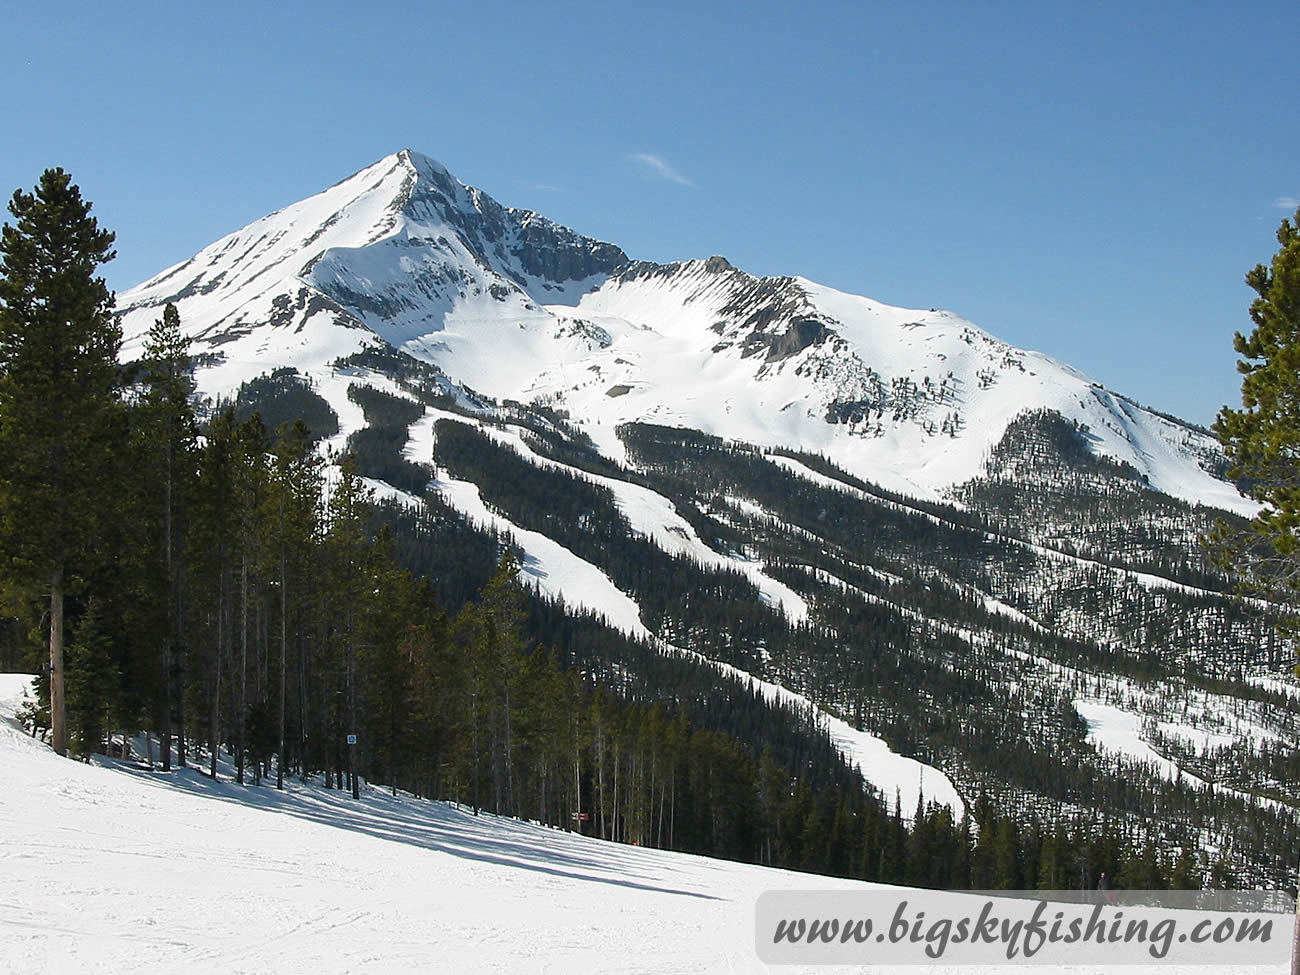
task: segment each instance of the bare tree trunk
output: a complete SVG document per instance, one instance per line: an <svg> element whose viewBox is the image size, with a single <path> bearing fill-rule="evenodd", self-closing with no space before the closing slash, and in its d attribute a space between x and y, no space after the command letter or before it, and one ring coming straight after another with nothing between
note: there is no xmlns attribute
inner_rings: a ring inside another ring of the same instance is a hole
<svg viewBox="0 0 1300 975"><path fill-rule="evenodd" d="M173 649L172 654L176 662L177 678L176 682L177 692L176 698L177 722L176 737L178 766L182 768L186 767L187 761L186 716L184 686L184 656L181 652L177 642L172 642Z"/></svg>
<svg viewBox="0 0 1300 975"><path fill-rule="evenodd" d="M616 739L613 751L614 757L614 765L612 775L612 795L611 812L610 839L614 840L619 839L620 808L619 803L619 786L621 759L620 747Z"/></svg>
<svg viewBox="0 0 1300 975"><path fill-rule="evenodd" d="M576 719L573 723L574 737L574 809L572 814L576 819L577 824L576 828L577 832L582 833L581 818L582 805L581 798L581 756Z"/></svg>
<svg viewBox="0 0 1300 975"><path fill-rule="evenodd" d="M50 665L49 686L52 747L59 756L66 756L68 748L68 734L66 720L64 665L64 568L60 563L52 574L50 596L50 624L49 643Z"/></svg>
<svg viewBox="0 0 1300 975"><path fill-rule="evenodd" d="M255 697L258 703L264 706L268 699L269 677L269 607L264 597L257 602L257 637L256 656L257 660L256 673L257 677Z"/></svg>
<svg viewBox="0 0 1300 975"><path fill-rule="evenodd" d="M170 635L164 636L163 655L163 691L162 722L159 730L162 771L166 772L171 770L172 724L171 720L172 704L172 649Z"/></svg>
<svg viewBox="0 0 1300 975"><path fill-rule="evenodd" d="M607 839L606 796L604 770L604 742L603 729L599 729L595 737L596 748L597 789L600 817L600 835Z"/></svg>
<svg viewBox="0 0 1300 975"><path fill-rule="evenodd" d="M287 575L286 556L282 545L280 555L280 581L281 619L280 633L281 641L279 703L279 754L277 770L277 789L284 790L284 771L287 759L286 750L286 716L285 712L286 702L287 660Z"/></svg>
<svg viewBox="0 0 1300 975"><path fill-rule="evenodd" d="M305 781L307 766L308 755L307 748L309 720L308 654L305 644L310 637L299 630L297 637L298 687L299 723L299 755L300 771ZM309 579L304 591L310 592L311 581Z"/></svg>
<svg viewBox="0 0 1300 975"><path fill-rule="evenodd" d="M245 731L246 715L248 635L248 555L246 549L241 556L241 637L240 688L238 710L236 717L236 748L237 780L240 785L244 784Z"/></svg>
<svg viewBox="0 0 1300 975"><path fill-rule="evenodd" d="M648 834L647 845L657 846L656 831L654 826L655 808L655 795L657 764L657 753L652 742L651 749L651 756L650 779L648 795L648 806L646 810L645 832Z"/></svg>
<svg viewBox="0 0 1300 975"><path fill-rule="evenodd" d="M664 830L664 810L666 799L667 788L665 783L661 782L658 814L657 833L655 845L658 848L663 848Z"/></svg>
<svg viewBox="0 0 1300 975"><path fill-rule="evenodd" d="M353 644L353 625L349 611L347 664L348 734L355 735L357 731L356 724L355 656L355 650ZM356 744L349 744L347 748L348 752L348 771L353 799L359 799L359 784L355 767Z"/></svg>
<svg viewBox="0 0 1300 975"><path fill-rule="evenodd" d="M518 816L514 794L513 771L514 762L511 720L510 679L507 671L504 689L504 729L505 739L504 743L506 806L503 811L512 816ZM508 661L507 668L511 665Z"/></svg>
<svg viewBox="0 0 1300 975"><path fill-rule="evenodd" d="M539 781L538 802L535 818L544 825L551 825L547 815L547 764L543 757L539 762L537 769Z"/></svg>
<svg viewBox="0 0 1300 975"><path fill-rule="evenodd" d="M473 779L471 792L474 815L479 815L480 803L479 783L480 779L480 740L478 716L478 691L472 688L471 693L472 763L472 771ZM476 673L471 679L477 680Z"/></svg>
<svg viewBox="0 0 1300 975"><path fill-rule="evenodd" d="M675 773L672 780L670 796L669 815L669 834L668 849L674 849L675 802Z"/></svg>
<svg viewBox="0 0 1300 975"><path fill-rule="evenodd" d="M173 620L171 557L170 462L170 436L166 444L165 465L167 474L165 478L164 521L164 560L166 595L166 625L163 649L163 706L162 727L160 731L160 744L163 771L171 771L172 718Z"/></svg>
<svg viewBox="0 0 1300 975"><path fill-rule="evenodd" d="M225 640L225 620L224 575L219 586L217 616L217 635L211 670L211 678L209 730L211 756L210 761L211 777L215 780L217 776L217 764L220 740L219 726L220 714L221 659Z"/></svg>

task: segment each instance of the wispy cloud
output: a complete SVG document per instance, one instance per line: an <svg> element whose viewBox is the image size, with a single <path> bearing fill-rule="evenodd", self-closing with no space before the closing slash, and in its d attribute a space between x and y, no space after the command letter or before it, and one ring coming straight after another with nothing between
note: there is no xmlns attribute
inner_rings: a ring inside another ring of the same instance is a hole
<svg viewBox="0 0 1300 975"><path fill-rule="evenodd" d="M523 181L519 181L517 184L530 191L548 193L563 193L568 192L566 188L553 184Z"/></svg>
<svg viewBox="0 0 1300 975"><path fill-rule="evenodd" d="M1300 207L1300 198L1292 196L1280 196L1274 202L1274 206L1283 210L1294 211Z"/></svg>
<svg viewBox="0 0 1300 975"><path fill-rule="evenodd" d="M689 187L695 187L695 183L681 173L663 158L655 154L649 153L632 153L628 158L644 167L653 174L665 180Z"/></svg>

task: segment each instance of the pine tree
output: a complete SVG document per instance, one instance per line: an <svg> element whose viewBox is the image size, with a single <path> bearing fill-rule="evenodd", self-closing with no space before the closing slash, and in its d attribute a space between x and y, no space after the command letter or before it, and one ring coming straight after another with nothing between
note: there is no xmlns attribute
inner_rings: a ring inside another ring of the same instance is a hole
<svg viewBox="0 0 1300 975"><path fill-rule="evenodd" d="M1179 856L1176 861L1169 882L1171 890L1199 890L1202 885L1201 873L1196 850L1191 843L1184 843Z"/></svg>
<svg viewBox="0 0 1300 975"><path fill-rule="evenodd" d="M201 586L202 613L203 651L202 667L208 707L207 734L210 747L210 773L215 779L218 752L221 741L223 673L229 672L233 629L233 595L231 543L237 532L237 496L238 441L233 409L226 409L217 415L208 426L204 445L200 454L199 485L190 540L196 580ZM164 714L163 752L165 762L169 753L170 718Z"/></svg>
<svg viewBox="0 0 1300 975"><path fill-rule="evenodd" d="M113 466L104 461L121 448L114 435L113 413L120 408L117 357L122 335L112 315L114 299L102 278L94 277L98 267L114 257L112 232L102 230L68 174L58 168L45 171L33 194L16 190L8 207L15 220L0 232L0 550L6 554L5 569L29 595L49 594L49 678L52 745L61 756L68 750L64 662L64 600L71 576L76 573L113 492L106 491L101 472Z"/></svg>
<svg viewBox="0 0 1300 975"><path fill-rule="evenodd" d="M373 547L360 617L357 624L357 694L361 731L359 742L364 771L377 770L395 791L414 754L411 738L412 720L416 707L416 648L422 636L413 622L422 616L421 588L414 578L393 561L391 537L385 532Z"/></svg>
<svg viewBox="0 0 1300 975"><path fill-rule="evenodd" d="M347 454L340 463L338 479L333 486L327 504L328 526L325 539L326 553L330 576L329 589L333 615L333 634L336 652L335 660L342 665L340 694L342 707L333 713L334 750L347 747L348 776L354 799L360 796L355 764L356 746L345 746L346 737L357 733L356 655L360 620L368 594L365 587L369 573L370 553L366 525L375 493L361 479L355 457Z"/></svg>
<svg viewBox="0 0 1300 975"><path fill-rule="evenodd" d="M1246 275L1246 283L1257 293L1249 312L1255 327L1249 335L1235 334L1234 347L1239 355L1238 370L1242 375L1242 410L1223 408L1213 428L1233 465L1228 476L1247 482L1251 495L1264 504L1245 535L1234 536L1222 525L1212 540L1220 563L1246 570L1259 589L1292 600L1300 586L1300 209L1294 220L1283 220L1276 237L1281 246L1268 267L1259 264Z"/></svg>
<svg viewBox="0 0 1300 975"><path fill-rule="evenodd" d="M275 552L280 619L280 671L279 675L277 788L282 789L288 760L286 735L289 673L288 666L291 608L306 600L303 579L318 529L323 460L314 449L310 432L300 418L293 425L281 430L274 449L269 497L271 534ZM301 685L302 655L299 651L299 684Z"/></svg>
<svg viewBox="0 0 1300 975"><path fill-rule="evenodd" d="M193 385L187 339L181 332L179 315L173 303L166 304L162 319L156 320L145 339L143 396L136 412L137 435L140 441L141 471L144 480L146 524L158 531L157 554L152 561L164 607L159 659L164 770L170 767L173 710L180 708L183 715L182 619L184 615L185 535L187 528L188 502L193 489L196 470L197 429L191 401ZM185 765L184 729L179 741L179 763Z"/></svg>
<svg viewBox="0 0 1300 975"><path fill-rule="evenodd" d="M236 545L239 557L240 655L238 670L238 701L235 726L235 749L237 782L244 784L247 743L250 621L249 617L255 582L253 577L263 534L260 518L265 512L269 474L268 455L270 447L269 436L259 414L255 413L236 430L236 473L235 477Z"/></svg>
<svg viewBox="0 0 1300 975"><path fill-rule="evenodd" d="M524 643L520 628L524 614L523 594L517 581L518 564L512 552L507 551L500 559L496 573L482 592L479 609L481 650L491 685L486 689L493 706L487 720L493 745L494 784L499 795L496 811L516 815L515 775L516 755L515 712L524 701L521 679Z"/></svg>
<svg viewBox="0 0 1300 975"><path fill-rule="evenodd" d="M66 699L71 743L79 754L99 751L115 709L119 675L111 650L111 637L105 630L102 608L93 596L78 622L67 649L67 664Z"/></svg>

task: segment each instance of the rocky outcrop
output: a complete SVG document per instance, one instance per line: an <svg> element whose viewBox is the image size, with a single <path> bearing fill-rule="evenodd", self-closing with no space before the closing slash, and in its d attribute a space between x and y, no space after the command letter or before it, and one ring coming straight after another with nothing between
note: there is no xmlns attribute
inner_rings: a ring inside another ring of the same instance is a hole
<svg viewBox="0 0 1300 975"><path fill-rule="evenodd" d="M554 282L581 280L600 274L609 274L628 261L626 254L617 246L582 236L530 211L509 210L510 214L518 218L519 231L509 252L525 273Z"/></svg>
<svg viewBox="0 0 1300 975"><path fill-rule="evenodd" d="M481 265L523 286L527 276L557 283L584 279L599 274L608 274L629 260L618 246L583 236L532 211L504 207L484 191L463 185L437 163L410 152L406 157L416 176L414 184L405 189L398 203L408 215L417 219L435 217L456 229L462 240Z"/></svg>

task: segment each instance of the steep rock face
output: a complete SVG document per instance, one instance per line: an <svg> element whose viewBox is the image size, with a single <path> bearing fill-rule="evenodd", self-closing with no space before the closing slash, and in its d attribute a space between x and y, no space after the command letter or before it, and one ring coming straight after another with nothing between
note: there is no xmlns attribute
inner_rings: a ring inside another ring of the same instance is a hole
<svg viewBox="0 0 1300 975"><path fill-rule="evenodd" d="M532 211L504 207L430 158L403 149L313 197L262 218L119 298L128 356L167 301L175 301L202 363L201 389L225 395L245 379L280 365L320 371L340 357L384 343L437 366L450 378L491 397L563 407L611 457L624 453L613 431L620 423L644 420L696 428L718 436L819 451L845 467L905 493L936 498L980 473L990 452L1014 418L1027 410L1049 409L1093 431L1092 450L1137 469L1154 487L1182 498L1245 510L1234 489L1222 481L1217 444L1205 433L1148 412L1047 356L1014 348L949 312L899 309L798 278L751 276L720 257L664 264L629 260L620 248L565 228Z"/></svg>
<svg viewBox="0 0 1300 975"><path fill-rule="evenodd" d="M581 280L611 273L629 260L623 251L614 245L586 238L533 212L513 210L506 211L515 219L516 229L510 255L518 267L527 275L558 283Z"/></svg>
<svg viewBox="0 0 1300 975"><path fill-rule="evenodd" d="M453 230L477 263L528 290L530 278L555 285L608 273L628 259L617 246L582 236L532 211L504 207L482 190L461 184L439 163L407 149L397 155L412 170L399 201L401 214L411 223L422 226L435 226L443 222Z"/></svg>
<svg viewBox="0 0 1300 975"><path fill-rule="evenodd" d="M379 224L385 235L371 234L369 241L360 248L333 247L309 266L308 282L369 323L382 338L399 347L444 329L447 320L485 300L504 306L491 312L469 311L474 316L540 318L535 305L557 300L574 284L588 284L627 261L618 247L582 236L531 212L503 207L483 191L461 184L437 162L407 150L395 157L405 170L391 207L392 223Z"/></svg>
<svg viewBox="0 0 1300 975"><path fill-rule="evenodd" d="M759 278L733 267L724 257L715 256L703 261L676 262L664 265L640 261L621 266L602 287L659 286L683 304L709 309L714 319L707 328L718 336L710 350L716 354L737 347L745 358L761 354L765 363L782 361L834 337L832 322L822 317L793 277ZM600 303L597 294L591 304Z"/></svg>

